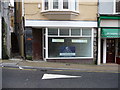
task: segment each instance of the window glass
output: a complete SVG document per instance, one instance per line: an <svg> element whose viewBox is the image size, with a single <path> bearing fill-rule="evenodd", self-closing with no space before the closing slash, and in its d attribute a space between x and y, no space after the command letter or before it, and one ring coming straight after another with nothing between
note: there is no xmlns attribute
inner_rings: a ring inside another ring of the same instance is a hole
<svg viewBox="0 0 120 90"><path fill-rule="evenodd" d="M44 4L45 8L44 6L45 10L48 10L48 0L45 0Z"/></svg>
<svg viewBox="0 0 120 90"><path fill-rule="evenodd" d="M71 35L74 36L78 36L79 35L80 37L81 31L80 29L71 29Z"/></svg>
<svg viewBox="0 0 120 90"><path fill-rule="evenodd" d="M49 28L48 31L48 35L58 35L58 29L56 28Z"/></svg>
<svg viewBox="0 0 120 90"><path fill-rule="evenodd" d="M82 38L68 37L63 38L62 36L62 38L60 37L55 38L49 37L48 51L48 55L50 58L65 57L89 57L93 56L91 54L91 38Z"/></svg>
<svg viewBox="0 0 120 90"><path fill-rule="evenodd" d="M53 9L58 9L58 0L53 0Z"/></svg>
<svg viewBox="0 0 120 90"><path fill-rule="evenodd" d="M85 35L91 35L91 28L82 28L82 33L83 37Z"/></svg>
<svg viewBox="0 0 120 90"><path fill-rule="evenodd" d="M60 29L60 35L63 35L61 36L65 35L66 36L67 35L68 37L69 33L69 29Z"/></svg>
<svg viewBox="0 0 120 90"><path fill-rule="evenodd" d="M77 1L75 0L75 10L77 10Z"/></svg>
<svg viewBox="0 0 120 90"><path fill-rule="evenodd" d="M116 0L116 11L117 13L120 12L120 0Z"/></svg>
<svg viewBox="0 0 120 90"><path fill-rule="evenodd" d="M63 0L63 9L68 9L68 0Z"/></svg>

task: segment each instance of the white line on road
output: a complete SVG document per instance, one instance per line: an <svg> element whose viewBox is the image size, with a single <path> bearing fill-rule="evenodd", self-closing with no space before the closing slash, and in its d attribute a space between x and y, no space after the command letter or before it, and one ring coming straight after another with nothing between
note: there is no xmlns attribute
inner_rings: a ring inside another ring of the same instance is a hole
<svg viewBox="0 0 120 90"><path fill-rule="evenodd" d="M19 66L19 69L25 69L23 68Z"/></svg>
<svg viewBox="0 0 120 90"><path fill-rule="evenodd" d="M75 78L80 77L82 76L77 76L65 75L53 74L44 74L42 78L43 79L50 79L63 78Z"/></svg>

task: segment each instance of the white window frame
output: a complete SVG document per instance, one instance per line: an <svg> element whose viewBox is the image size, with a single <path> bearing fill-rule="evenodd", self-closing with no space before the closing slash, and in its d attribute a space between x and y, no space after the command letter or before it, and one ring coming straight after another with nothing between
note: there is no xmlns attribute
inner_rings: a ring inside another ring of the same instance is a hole
<svg viewBox="0 0 120 90"><path fill-rule="evenodd" d="M73 3L72 4L73 0L68 0L68 9L63 9L63 0L58 0L58 9L53 9L53 0L48 0L48 10L45 10L45 5L44 7L45 3L44 5L45 1L46 0L42 0L42 12L51 11L70 11L79 12L78 1L79 0L74 0L77 2L76 11L72 5Z"/></svg>
<svg viewBox="0 0 120 90"><path fill-rule="evenodd" d="M51 35L48 35L48 28L45 28L46 32L45 34L46 38L45 40L47 41L45 41L46 45L46 49L45 47L46 51L46 55L45 60L48 59L93 59L94 57L93 53L94 55L93 51L94 53L93 49L94 45L93 42L94 44L93 40L94 42L94 28L91 28L91 35L89 36L82 36L82 33L80 35L76 36L71 36L71 28L69 28L69 32L70 31L68 36L60 36L60 30L59 32L60 28L58 28L58 35L53 35L55 36ZM54 58L48 57L48 41L49 37L81 37L85 38L86 37L90 37L91 39L91 57L54 57L56 58L52 57ZM82 28L80 28L81 32L82 32Z"/></svg>
<svg viewBox="0 0 120 90"><path fill-rule="evenodd" d="M113 10L113 14L120 14L120 12L116 12L116 1L118 0L114 0L114 4L113 7L114 5Z"/></svg>

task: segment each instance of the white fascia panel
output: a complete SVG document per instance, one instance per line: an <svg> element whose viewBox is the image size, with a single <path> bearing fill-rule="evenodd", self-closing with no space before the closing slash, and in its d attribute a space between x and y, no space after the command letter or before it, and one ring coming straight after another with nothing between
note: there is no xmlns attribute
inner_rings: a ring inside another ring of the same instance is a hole
<svg viewBox="0 0 120 90"><path fill-rule="evenodd" d="M25 26L28 27L97 27L97 21L46 21L32 20L26 20L25 22Z"/></svg>

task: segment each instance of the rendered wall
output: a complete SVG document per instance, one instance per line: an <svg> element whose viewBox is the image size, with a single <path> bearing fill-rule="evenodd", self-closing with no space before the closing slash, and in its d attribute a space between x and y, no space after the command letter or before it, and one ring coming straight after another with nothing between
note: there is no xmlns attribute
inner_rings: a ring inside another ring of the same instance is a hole
<svg viewBox="0 0 120 90"><path fill-rule="evenodd" d="M99 0L99 13L102 14L112 14L114 11L114 7L113 9L114 5L114 0L105 0L107 1L103 0Z"/></svg>
<svg viewBox="0 0 120 90"><path fill-rule="evenodd" d="M97 18L97 4L98 4L97 0L84 0L84 3L83 0L79 0L79 15L73 16L69 19L62 19L65 20L91 20L95 21ZM24 3L24 7L25 11L24 9L25 13L24 11L25 15L25 19L36 19L43 20L47 20L50 18L45 17L47 16L42 15L41 11L42 9L42 0L37 0L33 1L25 0ZM52 15L54 16L53 21L54 19L54 18L58 20L61 20L60 15ZM66 18L69 16L65 15L63 16L61 16ZM38 4L40 4L40 9L38 8Z"/></svg>

